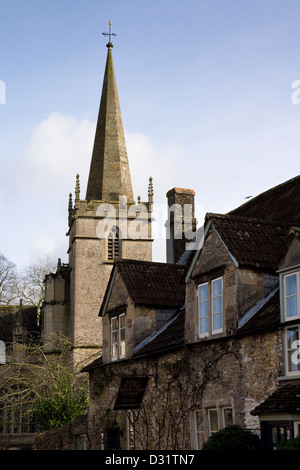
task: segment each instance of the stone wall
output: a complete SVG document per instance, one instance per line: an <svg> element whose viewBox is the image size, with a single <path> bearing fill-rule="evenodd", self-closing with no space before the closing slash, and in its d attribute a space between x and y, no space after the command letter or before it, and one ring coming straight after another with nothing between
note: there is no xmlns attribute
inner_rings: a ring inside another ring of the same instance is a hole
<svg viewBox="0 0 300 470"><path fill-rule="evenodd" d="M77 417L74 421L63 428L57 430L47 431L36 435L34 445L36 450L85 450L89 448L87 420L87 415L83 415Z"/></svg>
<svg viewBox="0 0 300 470"><path fill-rule="evenodd" d="M255 335L223 338L199 342L168 354L106 365L92 371L90 377L90 408L89 419L91 448L96 449L105 446L115 420L123 434L120 440L122 449L128 449L128 412L114 410L114 405L118 392L122 377L129 375L149 377L141 408L131 414L135 430L135 449L176 450L195 449L194 411L198 409L203 410L205 439L209 434L208 409L213 408L217 409L221 420L222 409L232 407L234 424L259 432L259 418L251 416L251 411L268 396L278 385L277 378L280 373L282 365L280 361L282 344L280 332L275 330ZM98 436L102 436L101 443Z"/></svg>

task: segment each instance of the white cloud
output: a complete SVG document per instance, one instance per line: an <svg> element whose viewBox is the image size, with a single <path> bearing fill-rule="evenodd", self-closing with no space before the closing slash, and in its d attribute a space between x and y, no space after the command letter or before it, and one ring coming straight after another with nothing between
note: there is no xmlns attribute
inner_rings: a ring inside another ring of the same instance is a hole
<svg viewBox="0 0 300 470"><path fill-rule="evenodd" d="M33 198L42 198L45 200L59 200L71 191L73 193L75 182L75 177L78 172L82 181L86 181L90 163L95 125L96 124L86 119L77 120L74 116L56 112L50 114L48 118L40 122L34 129L24 151L22 162L22 172L20 175L20 182Z"/></svg>
<svg viewBox="0 0 300 470"><path fill-rule="evenodd" d="M149 177L153 177L154 193L154 201L162 203L166 200L165 196L168 190L176 186L180 186L179 181L181 171L175 163L184 155L184 150L178 145L171 143L156 145L146 134L138 132L126 132L126 142L135 199L140 194L142 201L146 200Z"/></svg>

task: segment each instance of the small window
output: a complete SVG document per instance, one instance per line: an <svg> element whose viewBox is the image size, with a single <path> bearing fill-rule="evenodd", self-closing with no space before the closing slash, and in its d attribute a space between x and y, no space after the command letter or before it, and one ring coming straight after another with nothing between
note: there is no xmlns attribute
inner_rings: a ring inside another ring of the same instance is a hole
<svg viewBox="0 0 300 470"><path fill-rule="evenodd" d="M210 435L214 434L215 433L219 430L218 411L216 408L214 409L209 409L208 412L209 430Z"/></svg>
<svg viewBox="0 0 300 470"><path fill-rule="evenodd" d="M284 275L284 315L286 320L287 320L299 317L299 311L300 313L299 304L299 277L300 273L292 273L294 274Z"/></svg>
<svg viewBox="0 0 300 470"><path fill-rule="evenodd" d="M124 358L125 356L125 314L121 314L119 317L119 358Z"/></svg>
<svg viewBox="0 0 300 470"><path fill-rule="evenodd" d="M230 426L233 425L233 417L232 408L230 407L226 407L224 408L223 409L223 421L224 427Z"/></svg>
<svg viewBox="0 0 300 470"><path fill-rule="evenodd" d="M114 361L125 357L125 313L121 314L121 315L111 318L111 360Z"/></svg>
<svg viewBox="0 0 300 470"><path fill-rule="evenodd" d="M222 277L213 281L212 282L212 332L217 333L222 332L223 328L223 296Z"/></svg>
<svg viewBox="0 0 300 470"><path fill-rule="evenodd" d="M223 281L221 277L210 282L201 284L198 287L198 303L199 325L199 337L204 337L213 334L221 333L223 330Z"/></svg>
<svg viewBox="0 0 300 470"><path fill-rule="evenodd" d="M205 440L204 425L203 414L203 410L195 410L194 414L195 422L196 448L197 450L201 450L204 442Z"/></svg>
<svg viewBox="0 0 300 470"><path fill-rule="evenodd" d="M111 360L117 360L118 358L118 317L115 317L111 319Z"/></svg>
<svg viewBox="0 0 300 470"><path fill-rule="evenodd" d="M286 347L286 370L287 374L299 374L300 370L300 361L299 342L300 344L299 337L300 337L299 333L299 326L292 327L286 328L286 339L285 343Z"/></svg>
<svg viewBox="0 0 300 470"><path fill-rule="evenodd" d="M199 320L200 336L203 336L208 335L209 329L209 302L208 285L207 283L199 286Z"/></svg>

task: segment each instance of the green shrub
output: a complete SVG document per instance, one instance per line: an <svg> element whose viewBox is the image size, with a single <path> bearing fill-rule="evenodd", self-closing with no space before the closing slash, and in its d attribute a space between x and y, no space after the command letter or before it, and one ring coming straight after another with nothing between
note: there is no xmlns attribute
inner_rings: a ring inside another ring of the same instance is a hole
<svg viewBox="0 0 300 470"><path fill-rule="evenodd" d="M211 436L209 438L204 444L202 448L204 450L220 450L229 451L260 450L260 440L258 436L249 430L244 429L237 425L231 425L218 431Z"/></svg>
<svg viewBox="0 0 300 470"><path fill-rule="evenodd" d="M86 412L88 403L88 396L87 389L77 382L77 384L73 374L57 365L53 367L53 371L55 371L55 379L54 383L50 383L44 396L35 401L35 419L41 430L47 430L60 428L64 426L75 419L75 417Z"/></svg>
<svg viewBox="0 0 300 470"><path fill-rule="evenodd" d="M297 436L286 441L282 441L278 444L277 449L278 450L300 450L300 435Z"/></svg>

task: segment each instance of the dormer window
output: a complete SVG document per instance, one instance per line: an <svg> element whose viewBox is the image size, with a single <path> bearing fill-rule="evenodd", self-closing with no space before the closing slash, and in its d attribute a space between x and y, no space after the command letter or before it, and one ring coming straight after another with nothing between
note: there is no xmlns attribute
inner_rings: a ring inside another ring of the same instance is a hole
<svg viewBox="0 0 300 470"><path fill-rule="evenodd" d="M125 313L123 313L118 316L112 317L111 320L111 360L114 361L125 357Z"/></svg>
<svg viewBox="0 0 300 470"><path fill-rule="evenodd" d="M282 320L286 323L284 331L285 359L285 369L286 375L300 375L300 326L299 322L300 318L300 271L295 271L283 275L282 280Z"/></svg>
<svg viewBox="0 0 300 470"><path fill-rule="evenodd" d="M214 280L198 285L198 301L199 323L199 336L204 337L213 334L219 333L223 331L223 281L221 277Z"/></svg>
<svg viewBox="0 0 300 470"><path fill-rule="evenodd" d="M293 319L299 317L300 307L299 302L300 304L300 294L299 296L300 291L299 287L300 279L300 272L289 274L284 276L284 315L286 320Z"/></svg>

